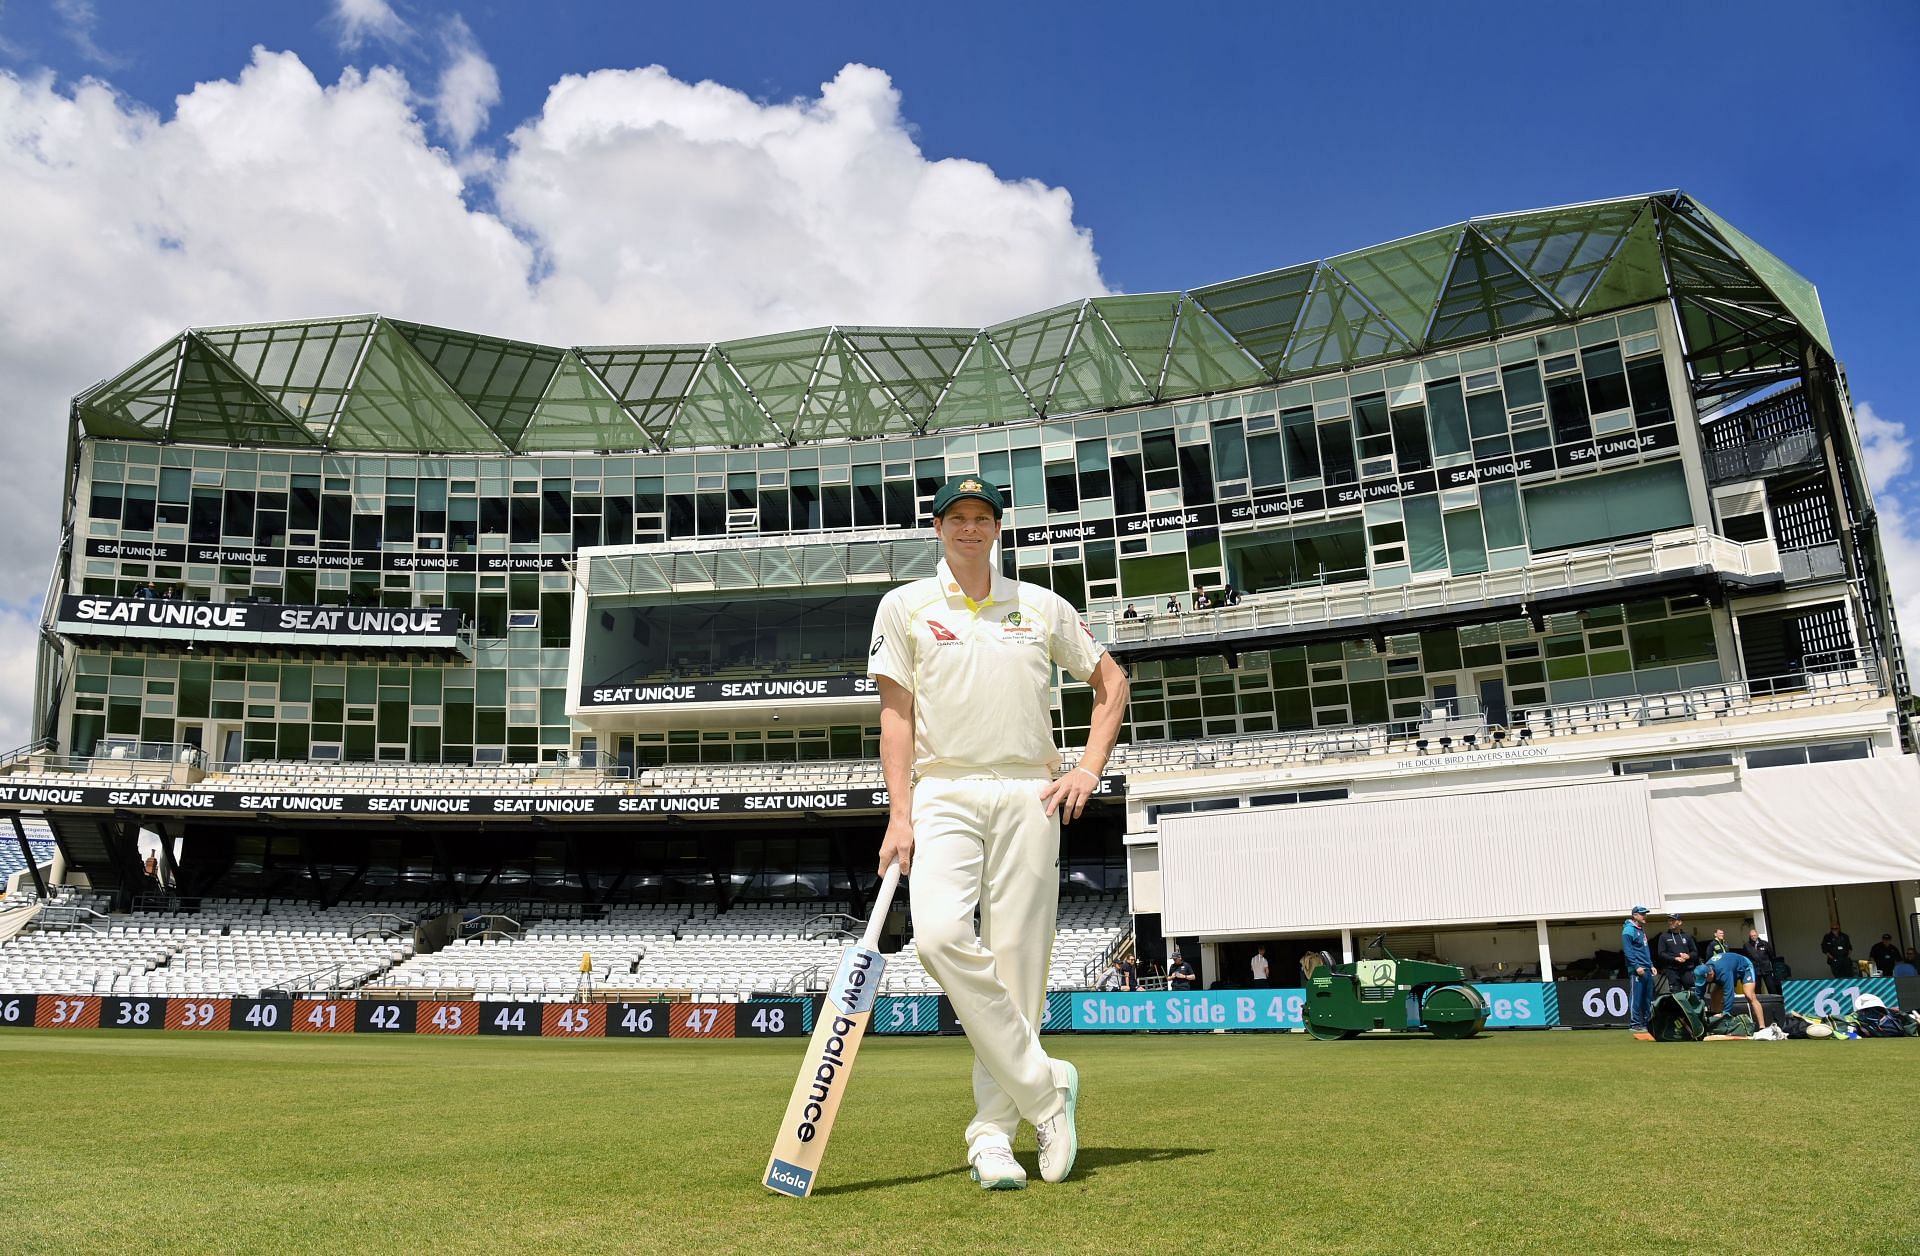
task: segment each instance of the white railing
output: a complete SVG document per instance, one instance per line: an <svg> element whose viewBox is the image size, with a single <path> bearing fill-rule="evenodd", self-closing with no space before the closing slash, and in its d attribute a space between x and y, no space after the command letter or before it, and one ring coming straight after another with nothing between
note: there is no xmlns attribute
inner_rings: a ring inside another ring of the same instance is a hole
<svg viewBox="0 0 1920 1256"><path fill-rule="evenodd" d="M1659 533L1644 540L1543 558L1522 569L1443 578L1392 588L1373 588L1358 582L1247 594L1233 607L1128 618L1110 609L1091 616L1089 621L1101 641L1120 646L1359 621L1383 622L1480 603L1528 602L1541 596L1615 584L1624 581L1706 570L1748 579L1780 575L1782 562L1773 541L1736 542L1701 528Z"/></svg>

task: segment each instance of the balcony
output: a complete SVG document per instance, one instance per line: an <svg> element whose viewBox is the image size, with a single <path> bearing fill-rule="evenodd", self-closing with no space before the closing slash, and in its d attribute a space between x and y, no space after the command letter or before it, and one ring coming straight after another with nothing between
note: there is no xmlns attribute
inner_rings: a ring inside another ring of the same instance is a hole
<svg viewBox="0 0 1920 1256"><path fill-rule="evenodd" d="M1778 585L1782 578L1781 557L1772 541L1734 542L1702 528L1659 533L1648 539L1545 557L1522 569L1442 578L1392 589L1355 584L1281 590L1246 596L1234 607L1127 619L1111 611L1089 618L1094 633L1118 659L1136 659L1215 651L1235 651L1388 627L1397 632L1537 608L1557 602L1575 603L1598 596L1624 597L1630 589L1705 583L1751 589Z"/></svg>

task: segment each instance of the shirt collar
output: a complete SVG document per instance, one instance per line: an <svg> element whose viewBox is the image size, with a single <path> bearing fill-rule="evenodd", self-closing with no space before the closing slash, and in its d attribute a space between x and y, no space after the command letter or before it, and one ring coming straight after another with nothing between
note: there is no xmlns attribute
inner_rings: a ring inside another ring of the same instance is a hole
<svg viewBox="0 0 1920 1256"><path fill-rule="evenodd" d="M1017 603L1018 584L995 568L991 574L989 601L980 605L992 604L1005 606ZM958 606L965 606L968 600L955 579L947 561L943 557L938 564L936 576L944 596L949 603Z"/></svg>

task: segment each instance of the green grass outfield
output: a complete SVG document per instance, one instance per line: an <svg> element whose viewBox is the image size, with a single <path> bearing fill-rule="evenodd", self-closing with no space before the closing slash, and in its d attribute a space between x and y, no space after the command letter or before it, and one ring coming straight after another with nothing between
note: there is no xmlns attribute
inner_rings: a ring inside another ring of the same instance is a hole
<svg viewBox="0 0 1920 1256"><path fill-rule="evenodd" d="M0 1248L24 1252L173 1251L1101 1252L1315 1251L1920 1251L1920 1189L1911 1130L1920 1104L1920 1040L1648 1045L1621 1033L1513 1032L1457 1043L1405 1037L1322 1044L1299 1035L1051 1036L1050 1049L1078 1062L1084 1079L1079 1167L1069 1183L988 1195L968 1181L960 1136L971 1107L966 1044L960 1039L868 1039L812 1200L774 1197L757 1184L805 1043L388 1038L0 1031ZM1751 1219L1745 1236L1724 1232L1739 1215ZM1031 1132L1018 1148L1032 1170Z"/></svg>

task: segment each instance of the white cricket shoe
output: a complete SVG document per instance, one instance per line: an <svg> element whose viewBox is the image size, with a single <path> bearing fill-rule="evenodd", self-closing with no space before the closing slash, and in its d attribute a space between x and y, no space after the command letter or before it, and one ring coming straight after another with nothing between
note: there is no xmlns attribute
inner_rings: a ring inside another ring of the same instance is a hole
<svg viewBox="0 0 1920 1256"><path fill-rule="evenodd" d="M1026 1171L1014 1157L1008 1147L990 1143L972 1156L971 1178L987 1190L1020 1190L1026 1187L1028 1179Z"/></svg>
<svg viewBox="0 0 1920 1256"><path fill-rule="evenodd" d="M1063 1093L1064 1105L1060 1113L1036 1126L1042 1180L1056 1184L1066 1179L1072 1171L1078 1150L1076 1119L1079 1079L1078 1071L1069 1061L1051 1061L1056 1082Z"/></svg>

